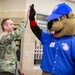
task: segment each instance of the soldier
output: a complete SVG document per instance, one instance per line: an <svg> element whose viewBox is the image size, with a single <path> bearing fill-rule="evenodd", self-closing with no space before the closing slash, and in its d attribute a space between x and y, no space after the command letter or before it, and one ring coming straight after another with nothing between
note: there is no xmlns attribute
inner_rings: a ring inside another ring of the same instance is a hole
<svg viewBox="0 0 75 75"><path fill-rule="evenodd" d="M16 46L14 40L20 37L21 35L24 31L26 27L27 23L27 20L25 24L21 25L20 26L18 29L14 30L14 25L11 19L7 18L3 20L1 24L2 29L3 31L0 35L0 75L24 75L24 74L21 69L18 63L16 55Z"/></svg>

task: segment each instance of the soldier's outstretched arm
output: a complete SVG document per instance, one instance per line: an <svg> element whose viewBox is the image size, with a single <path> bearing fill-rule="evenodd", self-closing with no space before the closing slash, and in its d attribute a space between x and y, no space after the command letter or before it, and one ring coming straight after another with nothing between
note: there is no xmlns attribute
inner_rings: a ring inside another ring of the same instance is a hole
<svg viewBox="0 0 75 75"><path fill-rule="evenodd" d="M7 44L14 40L15 40L20 37L26 28L28 20L27 22L26 20L25 24L21 25L20 26L20 27L13 31L2 35L0 35L0 43L3 44Z"/></svg>

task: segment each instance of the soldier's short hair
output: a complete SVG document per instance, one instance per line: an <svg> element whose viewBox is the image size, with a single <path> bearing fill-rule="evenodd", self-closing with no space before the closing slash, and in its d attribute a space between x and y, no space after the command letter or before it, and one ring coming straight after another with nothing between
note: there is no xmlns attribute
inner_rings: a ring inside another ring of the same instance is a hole
<svg viewBox="0 0 75 75"><path fill-rule="evenodd" d="M4 24L7 20L11 20L8 18L4 19L3 19L1 23L2 30L4 31Z"/></svg>

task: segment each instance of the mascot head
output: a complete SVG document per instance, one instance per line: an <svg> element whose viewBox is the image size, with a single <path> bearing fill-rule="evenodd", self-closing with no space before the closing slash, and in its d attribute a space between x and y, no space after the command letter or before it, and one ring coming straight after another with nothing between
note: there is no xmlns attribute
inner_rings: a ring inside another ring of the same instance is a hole
<svg viewBox="0 0 75 75"><path fill-rule="evenodd" d="M73 15L72 10L70 6L64 3L60 4L58 4L52 12L52 14L51 14L45 19L49 21L47 25L47 26L49 30L50 31L54 31L54 37L58 38L64 36L71 36L75 34L75 24L74 13Z"/></svg>

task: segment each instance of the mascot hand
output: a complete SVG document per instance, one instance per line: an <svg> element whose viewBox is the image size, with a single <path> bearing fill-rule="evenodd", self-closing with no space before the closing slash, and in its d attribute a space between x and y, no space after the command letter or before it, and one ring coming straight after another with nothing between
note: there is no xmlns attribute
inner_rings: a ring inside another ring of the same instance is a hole
<svg viewBox="0 0 75 75"><path fill-rule="evenodd" d="M30 7L29 15L29 19L30 21L35 20L35 18L36 12L34 8L34 4L33 3Z"/></svg>

